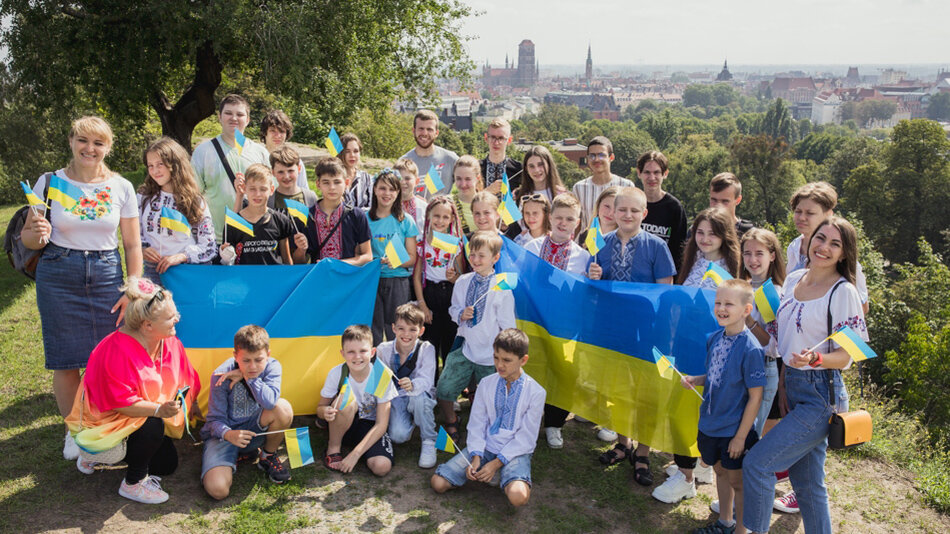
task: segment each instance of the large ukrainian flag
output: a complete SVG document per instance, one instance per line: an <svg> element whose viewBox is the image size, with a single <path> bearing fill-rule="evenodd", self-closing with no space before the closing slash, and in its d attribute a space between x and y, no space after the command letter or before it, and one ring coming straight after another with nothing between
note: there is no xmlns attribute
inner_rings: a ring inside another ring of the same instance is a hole
<svg viewBox="0 0 950 534"><path fill-rule="evenodd" d="M675 357L677 368L685 374L704 374L706 337L718 328L712 314L714 291L676 286L598 281L560 271L507 239L495 272L518 271L519 282L514 291L518 324L530 337L530 357L525 370L547 390L546 401L663 451L693 456L700 455L696 446L700 399L693 392L683 388L675 374L660 375L652 354L653 346Z"/></svg>
<svg viewBox="0 0 950 534"><path fill-rule="evenodd" d="M163 274L162 280L173 293L176 305L182 316L176 330L204 384L209 386L201 389L199 400L202 412L206 411L211 373L226 359L233 357L233 335L242 325L255 324L265 327L271 338L271 355L282 363L282 396L290 402L296 414L314 414L320 397L319 392L330 368L342 362L340 351L340 335L349 324L371 324L380 268L378 260L362 267L356 267L337 260L325 259L314 265L286 266L212 266L180 265Z"/></svg>

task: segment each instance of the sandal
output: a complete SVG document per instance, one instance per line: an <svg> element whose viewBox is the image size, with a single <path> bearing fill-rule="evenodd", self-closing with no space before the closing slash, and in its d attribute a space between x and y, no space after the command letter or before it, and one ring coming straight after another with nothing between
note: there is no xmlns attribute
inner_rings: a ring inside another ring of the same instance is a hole
<svg viewBox="0 0 950 534"><path fill-rule="evenodd" d="M653 475L649 467L649 456L629 456L631 462L634 466L635 470L634 475L634 480L639 484L645 486L651 486L654 481ZM637 463L646 465L646 467L636 467Z"/></svg>
<svg viewBox="0 0 950 534"><path fill-rule="evenodd" d="M599 456L599 460L603 465L610 466L620 463L631 455L631 449L626 447L619 443L617 443L613 448L603 453ZM622 458L617 451L621 451L624 455Z"/></svg>
<svg viewBox="0 0 950 534"><path fill-rule="evenodd" d="M331 465L337 463L345 459L341 453L334 453L332 454L325 454L323 461L324 466L328 469L339 472L341 470Z"/></svg>

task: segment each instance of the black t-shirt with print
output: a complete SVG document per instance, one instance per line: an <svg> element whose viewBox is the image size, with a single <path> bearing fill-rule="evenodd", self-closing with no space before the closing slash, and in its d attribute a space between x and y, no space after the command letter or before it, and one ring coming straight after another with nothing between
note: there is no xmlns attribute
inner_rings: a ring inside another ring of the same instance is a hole
<svg viewBox="0 0 950 534"><path fill-rule="evenodd" d="M253 224L253 237L231 226L227 227L227 240L235 249L237 255L235 263L246 265L281 265L282 261L278 247L280 240L287 238L292 239L297 230L294 224L286 214L268 208L267 213Z"/></svg>
<svg viewBox="0 0 950 534"><path fill-rule="evenodd" d="M683 247L689 227L684 209L679 200L669 193L665 193L659 201L647 203L647 214L642 223L642 229L663 239L668 246L676 266L680 268Z"/></svg>

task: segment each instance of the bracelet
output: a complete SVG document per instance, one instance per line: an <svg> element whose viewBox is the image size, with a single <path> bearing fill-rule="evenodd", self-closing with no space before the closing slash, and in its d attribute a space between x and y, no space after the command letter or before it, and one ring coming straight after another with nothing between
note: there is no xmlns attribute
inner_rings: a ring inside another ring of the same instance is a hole
<svg viewBox="0 0 950 534"><path fill-rule="evenodd" d="M161 407L161 404L158 404L153 414L153 417L157 417L158 415L158 413Z"/></svg>
<svg viewBox="0 0 950 534"><path fill-rule="evenodd" d="M823 359L823 355L819 352L816 351L812 353L816 356L815 357L809 364L812 368L816 368L822 365Z"/></svg>

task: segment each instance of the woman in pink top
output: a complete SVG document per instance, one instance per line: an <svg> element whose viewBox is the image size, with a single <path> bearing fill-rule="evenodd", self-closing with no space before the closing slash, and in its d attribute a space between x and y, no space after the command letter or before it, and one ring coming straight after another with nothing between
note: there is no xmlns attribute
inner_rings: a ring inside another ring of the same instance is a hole
<svg viewBox="0 0 950 534"><path fill-rule="evenodd" d="M129 301L123 326L103 339L92 352L71 412L65 420L72 436L83 453L77 461L77 469L86 474L92 474L97 464L88 456L109 451L125 442L128 470L119 490L120 495L142 503L155 504L167 501L168 495L160 488L158 476L170 475L177 468L178 456L172 440L181 438L187 426L187 408L193 404L200 388L200 381L175 333L175 326L180 318L170 293L145 278L131 277L122 289Z"/></svg>

